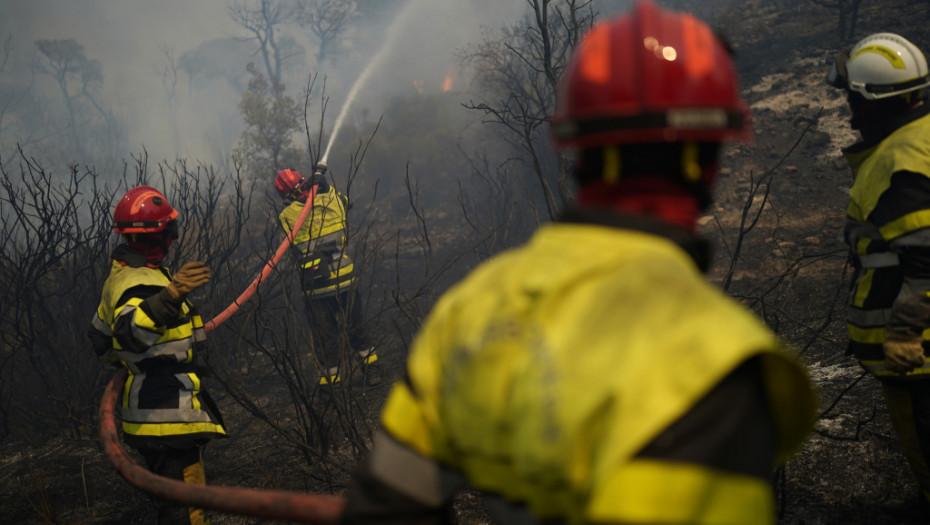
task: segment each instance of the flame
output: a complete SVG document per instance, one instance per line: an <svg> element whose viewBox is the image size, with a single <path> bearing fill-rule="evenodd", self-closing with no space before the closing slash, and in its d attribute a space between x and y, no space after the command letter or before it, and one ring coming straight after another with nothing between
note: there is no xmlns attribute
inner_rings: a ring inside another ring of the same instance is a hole
<svg viewBox="0 0 930 525"><path fill-rule="evenodd" d="M446 74L443 80L442 85L442 93L448 93L454 89L455 77L454 71L450 70Z"/></svg>

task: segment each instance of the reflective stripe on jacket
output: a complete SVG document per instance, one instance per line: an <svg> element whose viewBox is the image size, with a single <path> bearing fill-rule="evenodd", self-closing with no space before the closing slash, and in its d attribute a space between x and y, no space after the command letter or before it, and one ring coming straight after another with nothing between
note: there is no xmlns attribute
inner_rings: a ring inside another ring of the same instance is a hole
<svg viewBox="0 0 930 525"><path fill-rule="evenodd" d="M187 301L181 303L178 323L172 326L161 325L146 312L143 304L145 297L170 283L166 271L143 266L137 268L114 259L109 276L104 285L98 310L92 320L92 329L111 338L113 355L130 371L124 386L121 406L122 428L125 433L138 436L177 436L197 434L226 434L218 413L201 386L201 379L193 362L195 354L206 339L203 322Z"/></svg>
<svg viewBox="0 0 930 525"><path fill-rule="evenodd" d="M900 215L877 222L873 214L883 196L891 189L894 176L901 173L919 174L930 178L930 114L914 120L902 126L872 148L855 147L846 152L847 158L855 174L855 180L850 192L845 237L856 267L856 273L850 295L847 321L850 351L866 369L878 376L899 376L886 368L882 348L895 303L899 299L905 279L900 263L901 250L915 247L930 248L930 208L918 209L900 204ZM912 371L910 375L930 374L930 364ZM893 204L892 209L898 209L899 205Z"/></svg>
<svg viewBox="0 0 930 525"><path fill-rule="evenodd" d="M743 363L758 356L773 419L778 429L777 450L781 458L800 446L814 419L815 397L803 367L781 347L773 334L749 312L707 283L691 258L677 244L656 235L592 225L556 224L542 227L528 244L486 262L440 299L415 340L408 362L408 380L393 387L382 413L382 426L393 439L426 457L463 473L472 487L521 504L538 520L559 519L569 523L770 523L774 519L772 490L766 479L722 471L689 462L638 458L637 454Z"/></svg>
<svg viewBox="0 0 930 525"><path fill-rule="evenodd" d="M353 262L347 253L346 220L345 198L330 185L328 192L315 196L312 213L293 241L293 247L298 252L301 271L301 281L304 292L314 297L326 297L349 289L355 282ZM303 208L305 203L294 201L280 213L279 220L285 233L289 235Z"/></svg>

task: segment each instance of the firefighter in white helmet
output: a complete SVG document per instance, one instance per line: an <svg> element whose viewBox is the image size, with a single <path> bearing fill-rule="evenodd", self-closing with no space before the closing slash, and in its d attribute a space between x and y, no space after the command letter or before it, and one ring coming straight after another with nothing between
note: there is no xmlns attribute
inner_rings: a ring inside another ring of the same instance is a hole
<svg viewBox="0 0 930 525"><path fill-rule="evenodd" d="M827 79L833 87L845 89L851 112L851 126L861 134L861 141L844 150L855 177L850 193L845 236L856 271L848 316L848 352L881 381L887 405L902 448L920 484L924 504L930 503L930 367L927 338L930 334L930 107L926 99L930 78L924 53L907 39L893 33L879 33L864 38L849 51L839 55Z"/></svg>

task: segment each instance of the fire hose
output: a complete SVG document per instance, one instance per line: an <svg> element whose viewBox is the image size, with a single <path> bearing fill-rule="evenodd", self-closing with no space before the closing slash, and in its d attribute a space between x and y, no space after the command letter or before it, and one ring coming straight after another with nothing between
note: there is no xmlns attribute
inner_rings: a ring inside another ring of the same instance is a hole
<svg viewBox="0 0 930 525"><path fill-rule="evenodd" d="M117 372L108 384L103 396L99 413L100 421L100 437L106 456L124 479L131 485L159 498L173 501L186 506L212 509L228 513L270 519L325 525L338 524L345 502L341 497L297 492L255 489L235 487L197 485L189 484L157 475L138 465L127 453L120 443L116 425L115 406L120 396L127 374L124 369Z"/></svg>
<svg viewBox="0 0 930 525"><path fill-rule="evenodd" d="M221 312L205 324L204 329L209 333L222 324L238 311L241 306L250 299L275 268L289 247L292 241L297 235L312 210L318 186L314 185L311 189L308 197L300 214L291 231L281 243L273 256L265 265L262 270L236 299Z"/></svg>
<svg viewBox="0 0 930 525"><path fill-rule="evenodd" d="M117 430L115 408L127 377L127 370L121 369L113 377L108 384L101 400L99 436L108 459L122 477L132 486L159 498L173 501L186 506L210 509L233 514L244 515L267 519L291 521L321 525L338 524L345 501L340 497L308 493L220 486L195 485L157 475L137 464L127 453L121 444ZM267 261L260 273L226 309L205 324L205 331L212 331L236 313L255 293L263 282L267 280L310 215L318 187L314 185L303 208L291 231L282 242L271 259Z"/></svg>

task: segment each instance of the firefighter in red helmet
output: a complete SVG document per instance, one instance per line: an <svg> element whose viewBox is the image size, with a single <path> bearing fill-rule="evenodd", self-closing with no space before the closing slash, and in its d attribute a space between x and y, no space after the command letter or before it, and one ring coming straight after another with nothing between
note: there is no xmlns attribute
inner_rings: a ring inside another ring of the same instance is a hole
<svg viewBox="0 0 930 525"><path fill-rule="evenodd" d="M346 196L338 192L325 176L326 166L320 163L312 177L306 178L294 169L282 169L276 173L275 189L285 201L286 206L278 217L285 234L290 234L309 197L311 189L315 184L317 190L310 215L293 240L292 246L297 255L306 313L314 340L313 347L321 366L319 385L329 387L341 383L346 372L345 368L340 368L340 361L347 361L344 365L359 366L367 382L373 384L379 381L378 355L367 339L362 320L361 303L357 289L354 264L348 253L347 216L348 200ZM341 359L341 348L347 346L347 359Z"/></svg>
<svg viewBox="0 0 930 525"><path fill-rule="evenodd" d="M404 380L392 386L370 454L350 486L344 524L446 523L452 493L465 486L486 494L485 506L495 523L773 523L774 503L770 478L773 467L799 446L814 422L815 396L804 368L754 315L705 281L707 250L695 233L696 217L708 203L722 141L748 136L748 110L740 98L734 66L725 45L700 20L641 0L629 14L597 24L581 43L564 76L553 126L558 145L578 149L578 201L556 223L542 226L528 243L487 261L439 300L413 343Z"/></svg>
<svg viewBox="0 0 930 525"><path fill-rule="evenodd" d="M123 242L112 252L110 273L104 284L97 312L92 318L89 335L98 356L111 363L123 366L128 370L121 407L122 430L125 441L140 452L152 472L193 484L205 484L202 448L210 439L227 434L219 411L202 384L203 371L199 363L205 351L206 336L202 319L187 295L210 281L211 273L206 264L196 261L187 262L173 275L162 264L172 244L178 237L177 221L179 214L160 191L149 186L140 186L128 190L115 207L113 229L123 237ZM203 509L181 507L167 502L158 502L158 524L204 524Z"/></svg>

